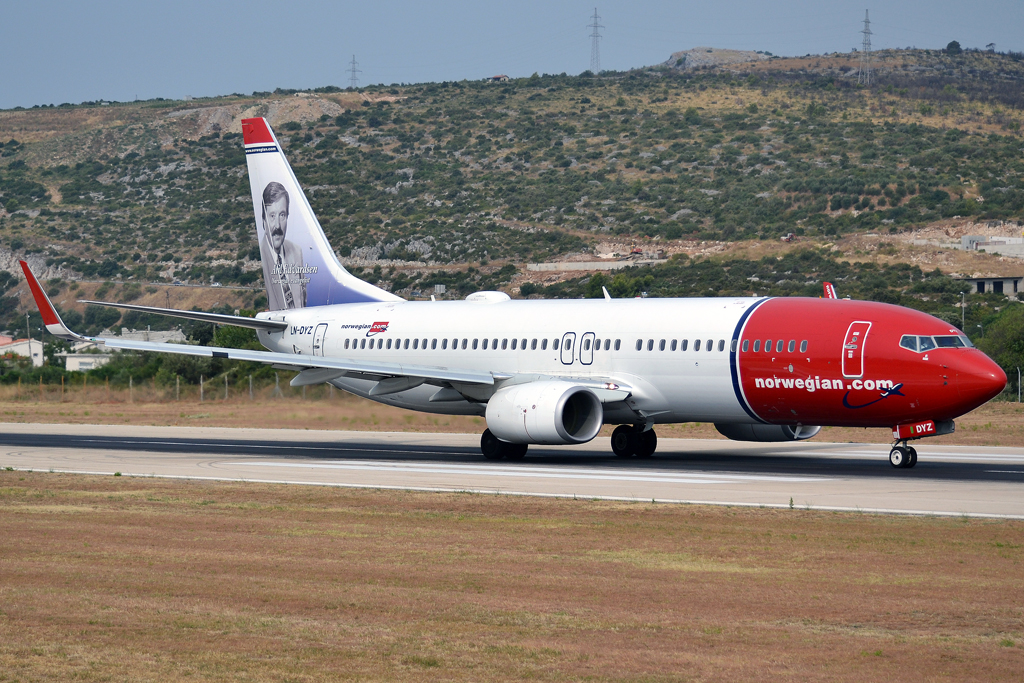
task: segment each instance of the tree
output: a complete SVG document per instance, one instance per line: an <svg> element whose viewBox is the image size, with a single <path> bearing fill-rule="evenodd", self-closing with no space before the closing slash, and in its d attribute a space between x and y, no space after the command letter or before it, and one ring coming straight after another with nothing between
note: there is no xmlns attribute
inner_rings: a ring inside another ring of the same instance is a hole
<svg viewBox="0 0 1024 683"><path fill-rule="evenodd" d="M954 40L948 43L946 47L946 52L951 55L958 55L962 53L962 48L958 41Z"/></svg>

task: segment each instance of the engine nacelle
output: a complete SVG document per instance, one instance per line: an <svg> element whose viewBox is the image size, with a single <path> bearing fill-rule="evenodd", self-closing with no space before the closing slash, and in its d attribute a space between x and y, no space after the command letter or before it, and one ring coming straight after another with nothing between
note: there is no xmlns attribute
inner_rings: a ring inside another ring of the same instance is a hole
<svg viewBox="0 0 1024 683"><path fill-rule="evenodd" d="M491 397L486 407L486 419L489 430L500 440L513 443L559 445L584 443L593 439L599 432L603 423L603 406L596 394L588 388L562 381L552 380L531 382L502 388Z"/></svg>
<svg viewBox="0 0 1024 683"><path fill-rule="evenodd" d="M750 424L739 424L733 423L721 424L715 423L716 429L730 440L761 442L777 442L794 441L808 439L816 435L820 430L821 426L801 426Z"/></svg>

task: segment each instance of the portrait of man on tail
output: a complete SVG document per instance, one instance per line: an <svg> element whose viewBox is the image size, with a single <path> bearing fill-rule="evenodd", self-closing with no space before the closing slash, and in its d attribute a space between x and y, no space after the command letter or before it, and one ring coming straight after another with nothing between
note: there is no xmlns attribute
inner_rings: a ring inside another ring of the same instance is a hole
<svg viewBox="0 0 1024 683"><path fill-rule="evenodd" d="M281 183L269 182L262 192L263 235L260 244L260 248L268 297L269 310L280 310L306 307L307 280L304 271L301 247L287 239L290 199L287 191Z"/></svg>

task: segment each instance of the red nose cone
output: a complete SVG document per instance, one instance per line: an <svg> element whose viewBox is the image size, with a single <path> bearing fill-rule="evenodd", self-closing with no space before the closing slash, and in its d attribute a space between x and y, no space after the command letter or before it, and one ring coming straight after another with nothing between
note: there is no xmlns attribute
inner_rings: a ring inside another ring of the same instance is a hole
<svg viewBox="0 0 1024 683"><path fill-rule="evenodd" d="M963 354L958 360L956 368L958 389L961 400L970 406L969 410L981 405L1002 392L1006 385L1008 379L1002 369L982 352L974 350Z"/></svg>

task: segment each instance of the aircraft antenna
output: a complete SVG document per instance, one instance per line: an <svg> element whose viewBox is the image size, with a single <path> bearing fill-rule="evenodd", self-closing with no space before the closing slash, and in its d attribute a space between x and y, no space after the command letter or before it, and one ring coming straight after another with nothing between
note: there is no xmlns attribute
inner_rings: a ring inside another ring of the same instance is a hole
<svg viewBox="0 0 1024 683"><path fill-rule="evenodd" d="M347 70L350 75L350 89L357 89L359 81L357 74L363 72L357 68L358 64L353 53L350 69Z"/></svg>
<svg viewBox="0 0 1024 683"><path fill-rule="evenodd" d="M858 84L870 85L871 75L870 61L871 47L871 34L868 10L865 11L864 27L861 32L863 36L858 79Z"/></svg>
<svg viewBox="0 0 1024 683"><path fill-rule="evenodd" d="M599 24L600 18L596 7L592 18L593 22L586 27L593 29L590 35L592 42L590 69L595 76L600 72L600 42L601 36L598 30L605 27Z"/></svg>

